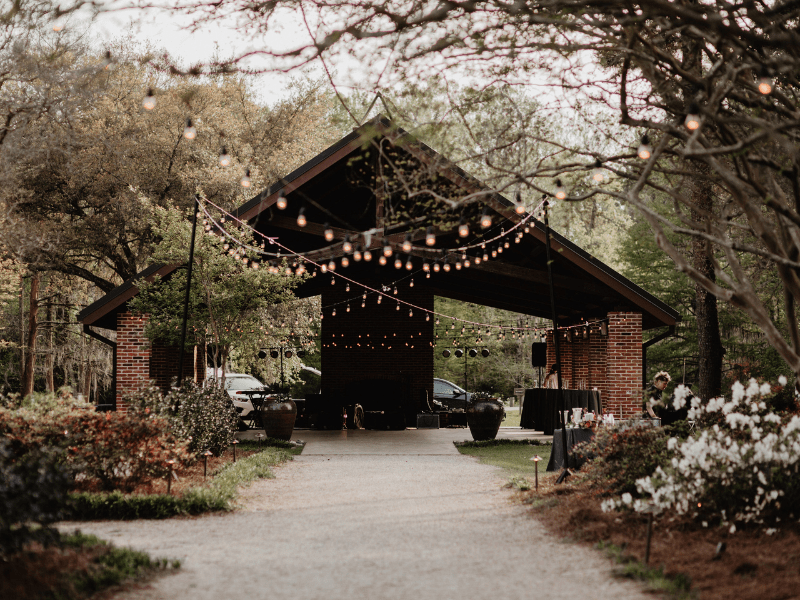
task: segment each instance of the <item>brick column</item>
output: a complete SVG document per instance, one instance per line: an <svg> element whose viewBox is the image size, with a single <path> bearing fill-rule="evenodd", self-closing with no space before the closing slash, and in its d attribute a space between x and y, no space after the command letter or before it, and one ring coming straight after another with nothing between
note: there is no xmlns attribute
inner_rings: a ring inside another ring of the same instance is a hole
<svg viewBox="0 0 800 600"><path fill-rule="evenodd" d="M122 401L123 397L144 388L149 383L150 363L150 344L144 333L147 317L125 313L119 313L117 317L117 341L116 410L122 412L127 412L127 405Z"/></svg>
<svg viewBox="0 0 800 600"><path fill-rule="evenodd" d="M605 412L610 412L619 418L630 418L641 414L642 396L641 380L642 362L642 318L640 313L608 313L609 323L609 334L607 344L607 370L608 392L605 401Z"/></svg>

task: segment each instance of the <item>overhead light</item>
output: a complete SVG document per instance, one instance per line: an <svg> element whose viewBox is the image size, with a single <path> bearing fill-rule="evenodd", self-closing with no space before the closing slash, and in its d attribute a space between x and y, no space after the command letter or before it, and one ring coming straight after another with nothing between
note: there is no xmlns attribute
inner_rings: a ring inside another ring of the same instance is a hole
<svg viewBox="0 0 800 600"><path fill-rule="evenodd" d="M768 71L766 67L762 65L760 71L760 75L757 82L759 92L764 95L768 95L772 92L773 88L772 78L769 75Z"/></svg>
<svg viewBox="0 0 800 600"><path fill-rule="evenodd" d="M699 106L695 103L692 103L689 107L687 116L684 122L687 129L693 131L699 128L700 126Z"/></svg>
<svg viewBox="0 0 800 600"><path fill-rule="evenodd" d="M431 246L435 245L436 241L436 237L432 226L428 226L426 233L426 245Z"/></svg>
<svg viewBox="0 0 800 600"><path fill-rule="evenodd" d="M362 254L360 245L356 245L354 249L353 256L354 260L357 262L361 261L362 257Z"/></svg>
<svg viewBox="0 0 800 600"><path fill-rule="evenodd" d="M249 188L251 185L251 173L250 168L246 169L244 174L240 180L240 185L245 188Z"/></svg>
<svg viewBox="0 0 800 600"><path fill-rule="evenodd" d="M469 235L469 228L464 217L462 216L459 223L458 229L458 233L460 237L465 237Z"/></svg>
<svg viewBox="0 0 800 600"><path fill-rule="evenodd" d="M352 244L350 240L350 236L351 235L347 234L343 243L343 247L342 248L344 253L348 254L352 252L353 248Z"/></svg>
<svg viewBox="0 0 800 600"><path fill-rule="evenodd" d="M147 93L143 100L142 104L144 109L150 111L154 109L156 105L156 99L153 93L152 88L148 88Z"/></svg>
<svg viewBox="0 0 800 600"><path fill-rule="evenodd" d="M364 260L368 262L372 260L372 255L371 251L367 249L367 250L364 251L363 256Z"/></svg>
<svg viewBox="0 0 800 600"><path fill-rule="evenodd" d="M642 136L640 144L638 148L637 153L638 157L643 160L648 160L652 155L652 147L650 144L649 138L646 134Z"/></svg>
<svg viewBox="0 0 800 600"><path fill-rule="evenodd" d="M484 358L489 356L490 353L488 349L485 348L481 350L481 354Z"/></svg>
<svg viewBox="0 0 800 600"><path fill-rule="evenodd" d="M383 254L386 258L387 257L391 256L393 252L392 248L387 238L383 238L383 243L382 241L383 249Z"/></svg>
<svg viewBox="0 0 800 600"><path fill-rule="evenodd" d="M349 266L349 259L347 256L343 256L341 260L341 266L345 268Z"/></svg>
<svg viewBox="0 0 800 600"><path fill-rule="evenodd" d="M395 259L394 266L397 269L401 269L403 265L403 264L399 256Z"/></svg>
<svg viewBox="0 0 800 600"><path fill-rule="evenodd" d="M515 209L516 213L522 215L525 211L525 206L521 198L521 193L517 190L515 197L516 204Z"/></svg>
<svg viewBox="0 0 800 600"><path fill-rule="evenodd" d="M563 185L561 180L557 178L556 182L555 197L560 200L566 199L567 195L566 190Z"/></svg>
<svg viewBox="0 0 800 600"><path fill-rule="evenodd" d="M485 207L480 220L480 226L485 229L491 226L492 222L491 217L488 212L488 207Z"/></svg>
<svg viewBox="0 0 800 600"><path fill-rule="evenodd" d="M327 242L331 242L334 238L334 233L330 226L326 223L325 222L324 229L324 237Z"/></svg>
<svg viewBox="0 0 800 600"><path fill-rule="evenodd" d="M413 269L413 264L410 257L408 257L406 262L405 265L406 270L410 270L409 271Z"/></svg>
<svg viewBox="0 0 800 600"><path fill-rule="evenodd" d="M468 351L469 356L474 358L475 357L477 356L477 350L473 348Z"/></svg>
<svg viewBox="0 0 800 600"><path fill-rule="evenodd" d="M304 212L304 207L300 207L297 218L297 225L301 227L305 227L307 225L307 221Z"/></svg>
<svg viewBox="0 0 800 600"><path fill-rule="evenodd" d="M278 209L283 210L287 207L288 202L283 189L281 189L276 203Z"/></svg>
<svg viewBox="0 0 800 600"><path fill-rule="evenodd" d="M454 353L457 358L461 358L463 355L463 350L461 350L460 348L455 350L455 353Z"/></svg>
<svg viewBox="0 0 800 600"><path fill-rule="evenodd" d="M409 233L407 233L405 237L404 241L402 245L402 248L405 253L410 253L410 252L412 248L411 237Z"/></svg>
<svg viewBox="0 0 800 600"><path fill-rule="evenodd" d="M224 145L221 149L219 157L219 162L220 166L225 167L229 166L231 162L231 156L229 155L225 146Z"/></svg>
<svg viewBox="0 0 800 600"><path fill-rule="evenodd" d="M602 162L597 158L593 166L592 173L592 179L597 182L602 182L605 176L603 171Z"/></svg>
<svg viewBox="0 0 800 600"><path fill-rule="evenodd" d="M445 358L449 358L451 355L451 351L448 349L444 349L442 352L442 356Z"/></svg>
<svg viewBox="0 0 800 600"><path fill-rule="evenodd" d="M191 118L187 118L186 123L185 129L183 134L186 139L191 140L195 139L197 134L195 127L193 125Z"/></svg>

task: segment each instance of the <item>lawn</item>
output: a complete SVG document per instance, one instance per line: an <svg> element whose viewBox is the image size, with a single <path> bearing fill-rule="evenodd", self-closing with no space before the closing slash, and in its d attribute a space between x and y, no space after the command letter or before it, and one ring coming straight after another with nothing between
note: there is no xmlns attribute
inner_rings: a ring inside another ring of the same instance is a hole
<svg viewBox="0 0 800 600"><path fill-rule="evenodd" d="M529 459L536 455L541 457L538 469L540 478L544 474L551 452L551 444L531 445L531 443L539 443L535 440L494 440L487 442L471 442L457 443L456 445L462 454L478 457L481 462L503 468L510 477L524 477L533 482L535 470L534 462Z"/></svg>
<svg viewBox="0 0 800 600"><path fill-rule="evenodd" d="M506 415L505 420L501 423L501 427L520 427L520 417L521 413L520 410L513 410L513 411L506 409Z"/></svg>

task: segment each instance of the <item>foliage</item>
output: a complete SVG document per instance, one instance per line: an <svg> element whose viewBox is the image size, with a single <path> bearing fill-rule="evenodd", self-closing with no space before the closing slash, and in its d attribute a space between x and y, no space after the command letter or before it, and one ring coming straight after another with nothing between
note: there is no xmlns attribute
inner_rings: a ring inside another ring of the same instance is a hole
<svg viewBox="0 0 800 600"><path fill-rule="evenodd" d="M0 433L13 444L12 448L16 456L25 456L41 448L52 448L59 451L59 457L74 477L80 476L80 485L96 483L104 489L131 489L148 478L162 476L168 472L167 460L174 460L179 464L188 461L187 442L179 440L168 431L169 422L163 418L141 419L133 413L99 413L67 397L53 408L47 409L49 402L34 402L33 408L0 409Z"/></svg>
<svg viewBox="0 0 800 600"><path fill-rule="evenodd" d="M45 526L62 518L67 510L67 494L72 484L71 474L63 463L63 451L47 447L28 448L23 452L18 451L20 445L9 439L0 439L0 554L17 551L30 541L44 542L52 539L54 532Z"/></svg>
<svg viewBox="0 0 800 600"><path fill-rule="evenodd" d="M800 487L797 476L800 469L800 415L776 413L769 400L773 393L769 383L760 384L752 378L746 388L738 382L733 385L731 399L717 398L705 404L693 397L689 417L706 426L697 435L682 441L673 437L668 440L667 448L672 454L671 460L636 482L637 491L643 497L635 500L629 494L604 502L604 509L628 505L638 512L652 505L657 510L688 514L704 521L720 521L734 532L737 524L749 522L774 525L788 516L800 513ZM675 406L682 406L687 400L687 389L679 387L675 395ZM786 379L781 377L781 385L785 385Z"/></svg>
<svg viewBox="0 0 800 600"><path fill-rule="evenodd" d="M643 582L652 590L664 593L672 600L693 600L696 596L691 589L691 579L685 574L681 573L666 575L663 566L657 567L651 567L638 561L631 556L625 554L623 548L607 542L600 542L597 547L602 550L617 563L623 565L620 576Z"/></svg>
<svg viewBox="0 0 800 600"><path fill-rule="evenodd" d="M238 486L246 486L255 479L274 477L271 468L291 458L291 454L284 449L266 448L264 450L248 457L227 464L215 474L209 487L192 488L181 496L163 495L124 495L117 491L107 494L89 493L73 494L71 498L74 507L69 517L78 520L113 519L166 518L181 515L232 510L232 502L236 498Z"/></svg>
<svg viewBox="0 0 800 600"><path fill-rule="evenodd" d="M181 440L187 445L187 451L197 458L207 450L218 456L229 447L234 438L238 423L238 416L229 396L225 391L213 386L201 388L188 381L180 390L171 390L165 397L158 388L147 388L136 392L125 399L130 402L129 413L143 422L150 421L165 421L172 435Z"/></svg>
<svg viewBox="0 0 800 600"><path fill-rule="evenodd" d="M535 455L539 455L541 459L538 465L539 477L544 476L552 448L552 443L535 440L505 440L501 439L478 442L470 441L455 444L461 454L478 457L482 463L496 466L505 469L509 475L534 479L536 467L531 458Z"/></svg>

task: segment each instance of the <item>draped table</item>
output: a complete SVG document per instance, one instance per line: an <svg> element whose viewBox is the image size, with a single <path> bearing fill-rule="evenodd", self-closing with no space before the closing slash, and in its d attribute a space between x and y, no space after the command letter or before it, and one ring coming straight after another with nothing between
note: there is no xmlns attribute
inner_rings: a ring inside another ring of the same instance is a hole
<svg viewBox="0 0 800 600"><path fill-rule="evenodd" d="M569 454L569 458L568 465L570 469L579 469L587 458L576 456L573 451L573 447L578 444L590 441L594 438L594 431L590 429L578 428L567 428L567 443ZM564 462L563 449L563 429L556 429L553 435L553 443L551 455L547 467L546 471L550 472L562 470Z"/></svg>
<svg viewBox="0 0 800 600"><path fill-rule="evenodd" d="M520 422L522 428L541 430L546 435L552 435L556 427L560 425L556 411L562 409L562 405L558 404L558 390L545 388L526 389L525 393ZM560 391L566 404L565 409L581 407L593 412L598 415L602 414L602 404L599 390L577 390L565 389Z"/></svg>

